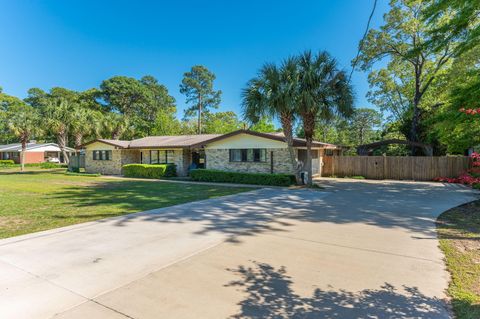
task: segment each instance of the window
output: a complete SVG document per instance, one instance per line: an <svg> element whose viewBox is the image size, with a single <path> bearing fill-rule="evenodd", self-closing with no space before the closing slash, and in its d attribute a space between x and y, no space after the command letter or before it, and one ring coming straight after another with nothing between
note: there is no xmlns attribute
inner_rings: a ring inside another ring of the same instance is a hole
<svg viewBox="0 0 480 319"><path fill-rule="evenodd" d="M230 149L230 161L233 162L266 162L266 149Z"/></svg>
<svg viewBox="0 0 480 319"><path fill-rule="evenodd" d="M110 150L96 150L94 151L93 152L93 160L111 160L112 158L112 151Z"/></svg>
<svg viewBox="0 0 480 319"><path fill-rule="evenodd" d="M159 162L159 151L155 150L151 151L150 152L150 164L158 164Z"/></svg>
<svg viewBox="0 0 480 319"><path fill-rule="evenodd" d="M150 153L150 164L169 164L174 163L175 159L174 154L174 150L151 150Z"/></svg>
<svg viewBox="0 0 480 319"><path fill-rule="evenodd" d="M331 149L326 149L325 152L325 156L333 156L334 154L333 150Z"/></svg>

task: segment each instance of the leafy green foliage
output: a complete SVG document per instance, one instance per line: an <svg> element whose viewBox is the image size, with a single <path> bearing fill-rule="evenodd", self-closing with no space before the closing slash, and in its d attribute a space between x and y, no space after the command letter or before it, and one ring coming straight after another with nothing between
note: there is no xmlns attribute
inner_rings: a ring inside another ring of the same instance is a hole
<svg viewBox="0 0 480 319"><path fill-rule="evenodd" d="M247 86L242 90L242 105L243 115L246 120L254 124L263 118L276 118L280 121L288 148L290 158L297 181L300 182L299 167L293 147L293 127L297 116L298 78L299 76L297 58L291 57L282 62L279 67L272 63L266 63L259 71L257 76L247 82Z"/></svg>
<svg viewBox="0 0 480 319"><path fill-rule="evenodd" d="M295 184L295 176L286 174L274 174L252 173L248 173L230 172L217 170L201 169L190 170L190 177L195 181L229 183L242 184L264 185L277 186L289 186Z"/></svg>
<svg viewBox="0 0 480 319"><path fill-rule="evenodd" d="M429 6L424 11L425 20L434 28L431 30L432 38L428 45L440 50L451 42L455 41L460 43L456 49L456 54L461 54L479 45L480 43L480 2L475 0L434 0L429 2Z"/></svg>
<svg viewBox="0 0 480 319"><path fill-rule="evenodd" d="M231 111L221 112L214 113L206 112L204 115L204 120L203 133L210 134L219 134L228 133L242 128L242 124L235 113Z"/></svg>
<svg viewBox="0 0 480 319"><path fill-rule="evenodd" d="M460 111L462 108L469 109L473 109L480 108L480 46L467 52L456 58L451 68L445 77L447 82L450 83L446 91L447 96L446 101L436 112L431 115L431 125L432 129L439 138L439 141L446 146L448 152L455 154L464 154L466 149L475 146L480 145L480 122L477 117L468 115Z"/></svg>
<svg viewBox="0 0 480 319"><path fill-rule="evenodd" d="M353 115L349 121L351 129L351 134L352 132L356 146L371 142L378 138L378 135L376 129L378 129L382 123L382 115L377 111L373 109L367 108L359 108L354 110Z"/></svg>
<svg viewBox="0 0 480 319"><path fill-rule="evenodd" d="M260 118L260 119L249 127L249 130L257 132L272 133L270 132L280 131L276 129L274 124L271 119L265 116L261 117Z"/></svg>
<svg viewBox="0 0 480 319"><path fill-rule="evenodd" d="M174 98L168 94L167 88L159 83L153 76L145 76L138 80L133 78L122 76L116 76L102 82L100 86L101 92L101 99L104 101L106 109L114 114L119 114L125 117L124 119L117 118L113 125L108 129L118 138L126 133L127 137L141 137L151 135L155 128L155 123L159 114L175 114L176 110ZM128 127L131 126L131 131Z"/></svg>
<svg viewBox="0 0 480 319"><path fill-rule="evenodd" d="M0 160L0 166L14 165L16 163L12 160Z"/></svg>
<svg viewBox="0 0 480 319"><path fill-rule="evenodd" d="M370 87L369 100L382 110L387 111L393 116L394 120L402 122L403 133L413 141L426 140L426 130L421 123L423 113L430 112L441 100L442 95L434 92L441 86L441 78L451 61L456 43L450 42L440 50L424 45L432 40L431 30L432 26L425 22L423 12L428 2L419 0L391 0L391 9L384 17L384 24L378 29L373 29L369 31L364 41L359 59L361 69L365 71L369 70L380 61L386 62L386 66L371 72L369 76Z"/></svg>
<svg viewBox="0 0 480 319"><path fill-rule="evenodd" d="M192 67L189 72L184 73L184 77L180 86L180 92L186 96L186 103L191 105L185 111L185 118L189 118L197 114L198 118L198 134L202 134L202 113L207 111L212 108L218 108L221 100L221 91L214 90L213 85L216 76L205 67L200 65L197 65Z"/></svg>
<svg viewBox="0 0 480 319"><path fill-rule="evenodd" d="M123 175L127 177L150 178L158 179L165 177L172 177L176 176L176 166L172 164L128 164L123 166Z"/></svg>

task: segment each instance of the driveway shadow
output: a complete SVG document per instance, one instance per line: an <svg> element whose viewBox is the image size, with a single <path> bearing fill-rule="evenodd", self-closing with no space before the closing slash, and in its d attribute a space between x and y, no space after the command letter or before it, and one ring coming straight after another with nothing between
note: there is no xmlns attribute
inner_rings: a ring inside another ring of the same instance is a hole
<svg viewBox="0 0 480 319"><path fill-rule="evenodd" d="M275 268L269 264L253 262L253 267L240 266L236 269L227 269L238 275L239 279L224 285L228 287L234 287L247 294L247 297L238 304L241 308L239 312L230 318L338 318L346 319L351 318L378 318L382 319L391 318L449 318L449 312L447 306L442 300L424 295L416 287L405 287L397 288L387 283L378 289L367 289L356 292L315 289L309 297L300 296L292 290L293 279L288 275L285 267Z"/></svg>
<svg viewBox="0 0 480 319"><path fill-rule="evenodd" d="M137 183L125 183L120 187L114 182L97 184L80 191L76 189L66 190L52 196L64 199L71 205L80 207L94 205L120 205L130 212L140 206L151 210L141 213L116 217L115 225L122 227L136 220L140 220L163 223L182 223L190 221L202 222L202 229L195 234L218 232L227 234L231 241L239 241L238 236L250 236L267 231L286 231L294 221L325 222L338 224L361 223L383 228L402 228L412 232L412 237L425 240L436 239L435 223L436 216L443 211L467 201L471 192L463 188L451 188L429 183L394 183L329 182L326 191L298 189L261 189L245 193L159 209L152 208L172 205L171 197L175 198L176 204L195 200L194 192L199 192L199 185L166 183L162 193L155 192L150 186L152 182ZM204 192L209 192L213 195L221 195L223 187L205 187ZM114 191L104 189L114 187ZM182 192L178 192L178 187L182 187Z"/></svg>

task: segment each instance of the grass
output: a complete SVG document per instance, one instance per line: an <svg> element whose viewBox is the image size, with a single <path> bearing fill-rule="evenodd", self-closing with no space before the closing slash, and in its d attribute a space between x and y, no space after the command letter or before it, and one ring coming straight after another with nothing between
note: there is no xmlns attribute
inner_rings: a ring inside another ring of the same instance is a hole
<svg viewBox="0 0 480 319"><path fill-rule="evenodd" d="M66 175L64 170L49 170L33 168L24 173L19 173L10 169L0 171L0 238L4 238L44 230L110 217L189 202L243 192L252 189L202 185L170 183L166 182L118 180L99 177L71 175Z"/></svg>
<svg viewBox="0 0 480 319"><path fill-rule="evenodd" d="M448 293L452 299L452 303L453 309L458 319L476 319L480 318L480 200L454 208L448 211L439 216L437 223L437 229L440 241L440 246L445 255L447 267L451 275L451 281L448 289Z"/></svg>

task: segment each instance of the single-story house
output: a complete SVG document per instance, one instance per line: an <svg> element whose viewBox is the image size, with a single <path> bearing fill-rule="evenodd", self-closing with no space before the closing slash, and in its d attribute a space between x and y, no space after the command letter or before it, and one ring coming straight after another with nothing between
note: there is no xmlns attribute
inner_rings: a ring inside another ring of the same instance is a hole
<svg viewBox="0 0 480 319"><path fill-rule="evenodd" d="M82 145L85 150L85 168L87 172L111 175L122 175L122 165L134 163L153 164L171 163L176 165L178 176L186 176L190 168L203 168L239 172L272 173L292 173L292 167L288 150L284 137L281 133L262 133L246 130L240 130L225 134L213 134L166 136L150 136L130 141L120 140L98 139ZM341 155L341 147L332 144L315 141L312 148L312 160L313 174L317 175L321 173L322 156ZM294 138L294 146L297 158L305 164L306 158L306 143L304 139Z"/></svg>
<svg viewBox="0 0 480 319"><path fill-rule="evenodd" d="M63 163L64 161L63 155L59 146L55 143L36 143L35 141L31 141L26 145L25 158L25 164L48 162L49 161ZM13 160L16 164L20 163L20 158L22 150L22 146L21 143L14 143L12 144L0 145L0 160ZM67 147L66 150L70 155L75 153L75 150Z"/></svg>

